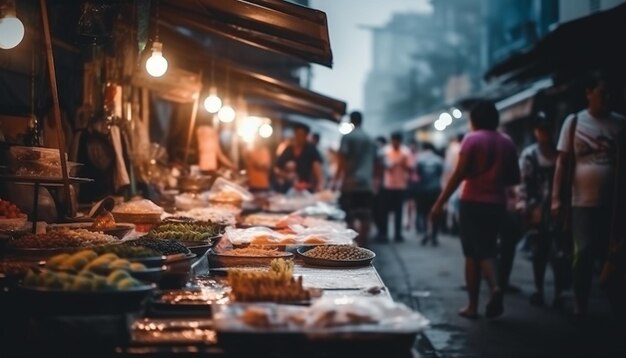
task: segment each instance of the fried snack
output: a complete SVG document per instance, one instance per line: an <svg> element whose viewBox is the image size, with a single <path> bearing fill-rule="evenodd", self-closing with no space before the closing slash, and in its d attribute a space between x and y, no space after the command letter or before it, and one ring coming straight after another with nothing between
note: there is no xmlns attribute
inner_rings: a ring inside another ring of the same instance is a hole
<svg viewBox="0 0 626 358"><path fill-rule="evenodd" d="M280 245L293 245L297 243L297 241L295 238L289 237L287 237L279 241Z"/></svg>
<svg viewBox="0 0 626 358"><path fill-rule="evenodd" d="M116 223L113 215L109 212L108 211L103 214L97 217L94 221L91 227L94 229L99 230L112 229L116 228Z"/></svg>
<svg viewBox="0 0 626 358"><path fill-rule="evenodd" d="M267 245L278 244L279 241L275 238L271 236L263 234L251 239L250 244L253 245Z"/></svg>
<svg viewBox="0 0 626 358"><path fill-rule="evenodd" d="M324 238L317 236L312 236L314 235L307 237L303 242L306 244L310 244L315 245L320 244L322 245L327 243L327 240Z"/></svg>
<svg viewBox="0 0 626 358"><path fill-rule="evenodd" d="M257 307L250 307L245 310L241 316L241 321L251 326L256 327L265 327L265 328L270 326L270 322L267 311Z"/></svg>
<svg viewBox="0 0 626 358"><path fill-rule="evenodd" d="M270 265L270 271L264 272L235 270L230 270L228 274L228 279L232 289L231 294L231 299L236 301L245 302L261 301L284 302L294 302L310 300L311 296L309 291L303 288L301 275L297 279L293 277L293 262L280 259L273 259Z"/></svg>

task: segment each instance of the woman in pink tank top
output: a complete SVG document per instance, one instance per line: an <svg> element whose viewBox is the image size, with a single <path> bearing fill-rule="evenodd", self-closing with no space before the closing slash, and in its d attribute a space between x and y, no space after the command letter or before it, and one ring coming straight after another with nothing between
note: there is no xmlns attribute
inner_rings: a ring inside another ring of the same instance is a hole
<svg viewBox="0 0 626 358"><path fill-rule="evenodd" d="M503 312L503 296L497 282L495 259L497 251L497 238L501 219L505 213L507 187L519 184L520 176L516 148L509 137L497 131L499 123L499 114L494 104L487 101L480 101L472 109L470 113L471 132L464 137L461 147L457 165L451 177L431 212L431 220L436 220L443 212L444 205L452 194L463 181L464 185L461 194L460 219L461 240L465 259L465 274L469 303L458 312L461 316L473 319L478 317L478 301L481 277L484 276L491 290L491 297L486 307L486 316L490 318L500 316Z"/></svg>

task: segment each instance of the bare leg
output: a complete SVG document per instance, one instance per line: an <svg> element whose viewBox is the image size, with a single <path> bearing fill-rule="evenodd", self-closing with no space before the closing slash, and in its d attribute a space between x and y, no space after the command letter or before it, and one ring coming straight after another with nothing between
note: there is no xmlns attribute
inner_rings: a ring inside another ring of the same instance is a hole
<svg viewBox="0 0 626 358"><path fill-rule="evenodd" d="M498 285L497 274L494 262L494 259L485 259L480 261L480 266L484 276L490 288L491 296L486 308L486 317L491 318L500 316L503 312L503 298L501 290Z"/></svg>
<svg viewBox="0 0 626 358"><path fill-rule="evenodd" d="M466 317L472 317L477 315L478 309L478 305L480 286L481 281L480 274L481 276L481 271L479 266L475 259L467 257L465 259L465 277L469 301L468 306L460 310L459 314Z"/></svg>
<svg viewBox="0 0 626 358"><path fill-rule="evenodd" d="M480 260L479 265L484 277L488 284L491 292L498 291L500 290L498 283L496 270L496 266L494 263L494 259L483 259L485 260Z"/></svg>

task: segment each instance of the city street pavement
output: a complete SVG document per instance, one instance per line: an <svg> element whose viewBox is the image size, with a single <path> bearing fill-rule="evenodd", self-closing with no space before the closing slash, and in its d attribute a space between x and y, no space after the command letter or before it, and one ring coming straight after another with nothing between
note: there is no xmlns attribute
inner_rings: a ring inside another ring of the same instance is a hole
<svg viewBox="0 0 626 358"><path fill-rule="evenodd" d="M405 233L406 242L381 244L372 243L368 246L378 254L374 263L394 298L419 311L431 321L431 326L417 339L416 347L422 357L626 357L626 324L615 320L609 312L608 303L599 288L595 287L591 301L589 319L584 322L576 322L571 318L572 296L568 291L566 306L562 311L549 307L552 300L552 277L549 269L546 279L546 307L532 307L527 299L534 290L531 265L528 259L518 252L511 280L512 284L521 288L521 292L505 296L505 311L502 317L494 319L484 318L484 308L488 298L488 291L484 281L480 300L481 318L474 322L458 316L457 311L467 303L467 295L463 288L463 260L459 239L452 236L442 236L438 247L422 246L414 234Z"/></svg>

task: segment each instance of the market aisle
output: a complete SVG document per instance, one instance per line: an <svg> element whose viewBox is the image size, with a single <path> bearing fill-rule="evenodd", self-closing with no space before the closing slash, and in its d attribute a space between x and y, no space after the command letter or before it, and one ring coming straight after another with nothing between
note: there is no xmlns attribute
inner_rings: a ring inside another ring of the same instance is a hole
<svg viewBox="0 0 626 358"><path fill-rule="evenodd" d="M625 324L612 324L607 302L596 287L592 298L589 323L575 326L567 314L571 309L571 296L568 296L567 311L557 311L549 307L539 308L530 306L527 299L533 291L531 264L522 254L517 256L511 282L522 289L522 293L505 295L505 312L502 317L494 320L482 318L477 321L469 321L458 316L456 312L466 303L466 293L463 289L463 264L460 244L457 237L443 236L438 247L422 247L413 235L407 234L405 243L371 244L372 248L377 254L375 265L394 298L418 309L431 321L431 326L425 333L427 340L418 340L418 349L422 357L602 357L626 357L626 344L624 338ZM552 278L549 272L546 279L547 302L552 301ZM482 316L488 296L486 287L483 283L480 307ZM435 351L427 351L430 345Z"/></svg>

